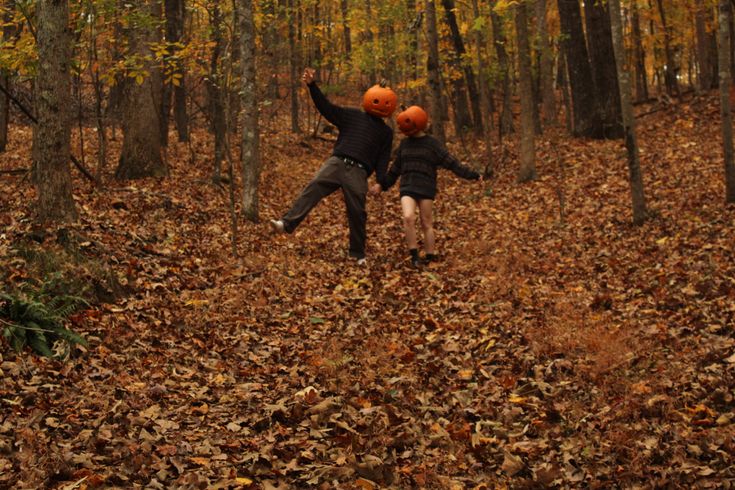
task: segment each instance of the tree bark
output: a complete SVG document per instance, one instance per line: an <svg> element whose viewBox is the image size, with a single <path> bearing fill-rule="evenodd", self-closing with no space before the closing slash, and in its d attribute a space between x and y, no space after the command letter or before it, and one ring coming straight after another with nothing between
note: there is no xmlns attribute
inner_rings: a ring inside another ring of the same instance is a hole
<svg viewBox="0 0 735 490"><path fill-rule="evenodd" d="M6 151L8 140L8 133L10 118L10 111L11 101L7 94L4 93L0 95L0 152ZM7 42L14 36L15 28L12 22L12 13L15 8L15 0L6 0L3 5L7 11L3 19L5 24L2 30L3 41ZM8 92L11 88L11 73L7 70L3 69L0 73L0 83Z"/></svg>
<svg viewBox="0 0 735 490"><path fill-rule="evenodd" d="M729 0L719 0L718 11L719 39L719 50L718 55L721 115L721 126L725 175L726 203L735 203L735 162L733 146L733 135L730 90L732 81L730 52L731 34L729 20L732 14L732 7Z"/></svg>
<svg viewBox="0 0 735 490"><path fill-rule="evenodd" d="M178 82L174 84L173 91L174 102L173 104L175 125L177 130L178 138L180 142L187 142L189 139L189 120L186 102L186 75L182 67L178 67L177 75L179 75ZM184 39L185 11L185 0L166 0L167 38L169 42L182 43ZM173 54L175 55L178 49L174 49Z"/></svg>
<svg viewBox="0 0 735 490"><path fill-rule="evenodd" d="M436 21L436 13L434 0L426 0L425 6L427 30L428 51L427 62L428 81L431 99L430 109L431 121L431 133L436 138L444 145L446 140L443 123L441 83L440 77L439 56L437 28Z"/></svg>
<svg viewBox="0 0 735 490"><path fill-rule="evenodd" d="M540 60L539 65L541 92L543 107L543 123L547 126L551 126L556 125L556 100L553 83L553 55L549 40L548 32L547 13L547 0L537 0L536 4L537 30L539 42Z"/></svg>
<svg viewBox="0 0 735 490"><path fill-rule="evenodd" d="M566 56L573 109L573 135L582 137L603 138L602 122L597 101L582 24L581 13L578 0L557 0L561 23L562 43Z"/></svg>
<svg viewBox="0 0 735 490"><path fill-rule="evenodd" d="M210 22L212 34L213 49L210 61L210 72L207 82L210 116L211 130L214 136L214 166L212 179L216 184L222 181L222 163L225 159L226 137L225 89L222 85L224 68L220 62L224 48L224 44L222 28L223 21L222 14L219 4L215 1L212 6Z"/></svg>
<svg viewBox="0 0 735 490"><path fill-rule="evenodd" d="M65 223L74 221L77 217L76 207L72 196L72 185L69 164L71 153L70 149L71 105L71 30L69 26L69 9L67 0L37 0L36 5L37 29L38 69L35 85L37 121L33 133L33 150L34 182L37 193L37 218L40 223L51 222Z"/></svg>
<svg viewBox="0 0 735 490"><path fill-rule="evenodd" d="M242 58L241 101L241 123L242 129L241 152L241 165L243 192L242 208L244 216L250 221L257 222L259 217L258 193L260 169L258 100L256 78L256 43L253 6L253 0L246 0L239 3L241 20L240 39Z"/></svg>
<svg viewBox="0 0 735 490"><path fill-rule="evenodd" d="M677 95L678 97L679 91L677 77L679 68L674 57L671 45L671 37L670 26L668 25L662 0L657 0L657 4L661 20L664 37L664 49L666 61L666 65L664 68L664 79L667 92L670 95Z"/></svg>
<svg viewBox="0 0 735 490"><path fill-rule="evenodd" d="M481 171L485 177L491 177L494 173L494 167L492 141L493 113L490 102L490 90L487 79L487 68L485 59L483 55L484 47L484 39L482 29L476 29L474 33L475 48L478 66L478 76L481 105L482 111L487 113L487 118L483 123L483 137L486 149L486 161L482 169L475 168L476 171ZM481 15L478 3L478 0L472 0L473 13L475 22L481 19Z"/></svg>
<svg viewBox="0 0 735 490"><path fill-rule="evenodd" d="M298 8L298 0L288 0L287 6L289 19L288 26L289 56L289 63L290 83L289 87L290 97L290 109L291 131L296 134L301 132L299 117L299 87L300 82L298 72L301 67L299 52L296 41L296 20Z"/></svg>
<svg viewBox="0 0 735 490"><path fill-rule="evenodd" d="M500 117L499 132L501 136L514 133L514 129L512 109L512 96L510 60L505 47L507 43L502 20L498 13L494 9L494 3L491 7L491 21L494 40L494 44L502 77L503 105Z"/></svg>
<svg viewBox="0 0 735 490"><path fill-rule="evenodd" d="M528 30L528 18L526 4L522 1L515 6L516 39L517 37L519 75L521 106L520 162L520 168L517 178L518 182L527 182L536 178L534 141L535 137L535 130L533 113L534 109L534 102Z"/></svg>
<svg viewBox="0 0 735 490"><path fill-rule="evenodd" d="M461 67L469 96L472 113L472 122L467 126L474 128L476 135L482 134L482 115L480 105L480 98L474 73L471 65L465 59L466 55L466 51L464 43L457 21L455 11L455 4L454 0L441 0L445 11L445 18L450 29L450 32L456 55L457 62ZM461 95L465 99L465 93Z"/></svg>
<svg viewBox="0 0 735 490"><path fill-rule="evenodd" d="M587 25L587 36L594 84L602 121L603 138L621 139L624 134L621 122L621 107L614 51L612 43L610 19L607 6L597 1L586 1L585 6L585 17Z"/></svg>
<svg viewBox="0 0 735 490"><path fill-rule="evenodd" d="M631 98L631 92L630 71L627 66L626 57L623 40L623 33L620 8L620 0L609 0L609 14L614 54L616 61L618 82L620 97L622 118L625 134L625 142L628 158L629 178L631 191L633 222L638 225L642 224L647 216L645 193L640 165L639 153L633 108Z"/></svg>
<svg viewBox="0 0 735 490"><path fill-rule="evenodd" d="M636 98L639 100L647 100L649 96L646 65L645 57L646 53L643 47L639 12L636 1L632 3L632 39L634 52L636 80Z"/></svg>
<svg viewBox="0 0 735 490"><path fill-rule="evenodd" d="M708 32L708 18L711 18L711 11L709 7L705 5L701 5L697 8L695 20L697 42L698 74L698 88L702 91L707 91L717 86L717 68L716 49L717 43L714 32Z"/></svg>
<svg viewBox="0 0 735 490"><path fill-rule="evenodd" d="M352 53L351 30L349 22L349 0L340 0L340 5L342 20L343 34L344 52L348 60L350 60ZM293 26L289 23L289 30Z"/></svg>
<svg viewBox="0 0 735 490"><path fill-rule="evenodd" d="M150 75L138 80L131 80L125 84L122 105L123 144L118 166L115 173L115 178L123 180L163 176L167 174L167 168L162 158L161 127L160 123L162 87L160 70L149 61L145 61L141 68L146 70ZM151 27L151 22L142 21L139 25L131 25L127 30L126 36L129 41L129 53L143 59L152 57L150 44L158 41L157 31ZM152 18L156 18L156 4L148 4L143 0L130 0L129 5L137 11L149 14Z"/></svg>

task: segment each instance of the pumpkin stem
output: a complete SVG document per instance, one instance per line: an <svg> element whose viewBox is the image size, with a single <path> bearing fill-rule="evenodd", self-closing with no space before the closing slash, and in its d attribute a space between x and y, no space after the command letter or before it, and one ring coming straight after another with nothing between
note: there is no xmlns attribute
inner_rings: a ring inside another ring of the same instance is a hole
<svg viewBox="0 0 735 490"><path fill-rule="evenodd" d="M381 79L379 83L379 86L383 88L386 88L388 85L388 81L385 79Z"/></svg>

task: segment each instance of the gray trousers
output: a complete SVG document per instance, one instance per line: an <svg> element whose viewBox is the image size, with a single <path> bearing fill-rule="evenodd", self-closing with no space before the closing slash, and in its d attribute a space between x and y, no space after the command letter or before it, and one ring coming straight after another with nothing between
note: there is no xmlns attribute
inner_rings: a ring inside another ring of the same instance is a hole
<svg viewBox="0 0 735 490"><path fill-rule="evenodd" d="M350 232L349 239L349 252L351 256L359 259L365 256L366 229L367 215L365 207L367 190L367 172L362 168L347 164L338 157L331 156L323 165L312 180L303 190L290 209L282 218L285 229L288 233L292 233L305 218L312 209L324 198L341 188L344 196Z"/></svg>

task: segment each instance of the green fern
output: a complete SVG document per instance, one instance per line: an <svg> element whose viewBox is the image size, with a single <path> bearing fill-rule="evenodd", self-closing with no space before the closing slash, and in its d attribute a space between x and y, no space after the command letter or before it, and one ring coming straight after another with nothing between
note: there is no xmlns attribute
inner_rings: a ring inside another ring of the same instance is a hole
<svg viewBox="0 0 735 490"><path fill-rule="evenodd" d="M87 341L81 335L68 329L64 325L65 319L81 307L87 305L86 301L79 297L67 295L52 295L42 289L36 290L27 287L12 294L0 292L0 319L3 325L2 334L8 341L13 349L19 352L27 345L39 354L48 357L54 357L53 347L55 342L59 340L65 342L70 346L77 344L88 346Z"/></svg>

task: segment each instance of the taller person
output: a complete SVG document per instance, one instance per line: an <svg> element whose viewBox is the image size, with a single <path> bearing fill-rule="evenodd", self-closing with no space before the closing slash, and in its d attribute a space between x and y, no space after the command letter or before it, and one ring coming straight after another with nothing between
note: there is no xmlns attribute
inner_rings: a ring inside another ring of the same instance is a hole
<svg viewBox="0 0 735 490"><path fill-rule="evenodd" d="M366 197L368 189L367 179L374 171L378 182L384 183L392 148L393 132L384 120L392 115L397 105L397 95L389 88L382 85L376 85L367 90L363 97L362 109L337 106L329 101L315 82L315 70L306 67L301 78L308 87L312 99L317 109L325 119L337 127L339 134L331 155L293 203L292 207L279 219L269 221L276 233L292 233L321 200L341 188L346 206L349 226L349 255L360 264L365 264L366 226Z"/></svg>

